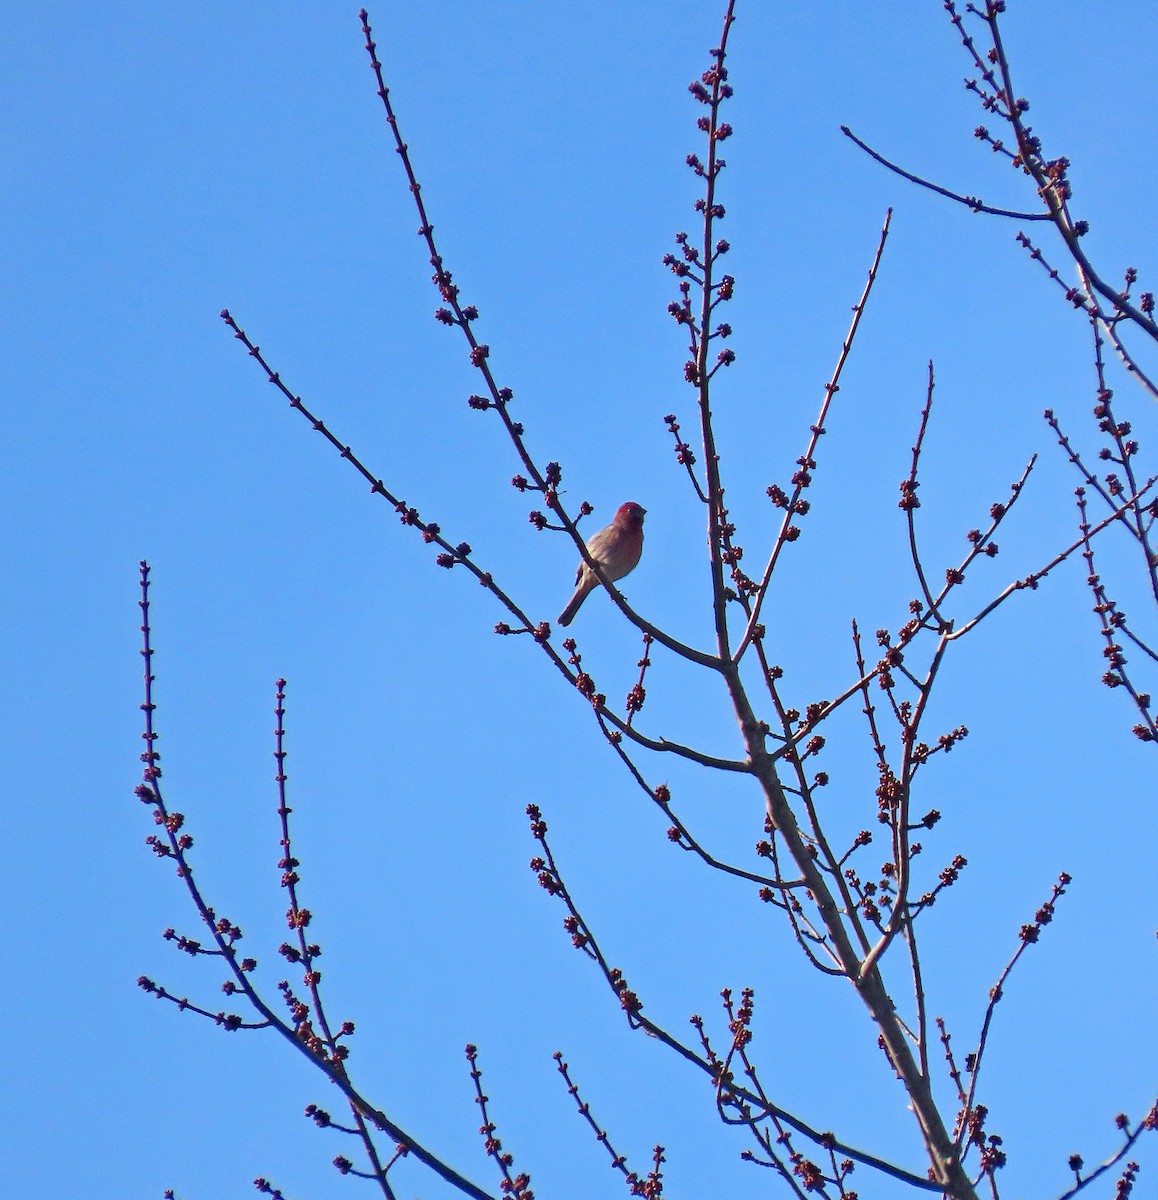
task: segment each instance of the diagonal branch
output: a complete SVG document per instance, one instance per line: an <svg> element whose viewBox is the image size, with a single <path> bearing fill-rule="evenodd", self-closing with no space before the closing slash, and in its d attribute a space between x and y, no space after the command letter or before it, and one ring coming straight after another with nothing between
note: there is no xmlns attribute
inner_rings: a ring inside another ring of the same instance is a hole
<svg viewBox="0 0 1158 1200"><path fill-rule="evenodd" d="M1095 536L1128 511L1138 498L1148 492L1158 480L1156 476L1150 478L1138 492L1094 527L1090 529L1051 560L1045 566L1025 577L1012 582L969 621L949 634L949 640L959 639L969 632L1014 593L1023 589L1036 589L1041 580L1068 558L1086 544L1087 540Z"/></svg>
<svg viewBox="0 0 1158 1200"><path fill-rule="evenodd" d="M532 860L532 868L537 871L541 887L564 904L569 915L565 923L574 945L594 961L618 999L632 1028L640 1029L715 1080L716 1068L710 1060L696 1052L642 1012L643 1004L627 985L620 971L610 965L564 882L546 837L548 828L537 805L530 805L527 810L532 832L543 853L543 858ZM736 1096L776 1118L819 1145L831 1145L842 1154L923 1191L942 1192L941 1185L871 1154L846 1145L831 1134L815 1128L786 1110L761 1098L738 1083L732 1089Z"/></svg>
<svg viewBox="0 0 1158 1200"><path fill-rule="evenodd" d="M811 437L803 458L806 464L813 462L817 445L825 430L825 421L833 399L840 386L840 380L869 298L876 280L891 225L892 213L891 207L886 213L866 283L859 299L853 307L853 317L832 374L824 389L824 395L816 422L811 427ZM738 664L751 641L759 622L759 617L780 553L789 539L792 517L800 513L801 494L810 481L809 468L805 465L797 475L794 491L785 503L785 511L781 526L756 593L756 599L744 633L733 656L733 663Z"/></svg>
<svg viewBox="0 0 1158 1200"><path fill-rule="evenodd" d="M427 543L442 548L435 562L446 568L462 566L507 609L517 622L518 630L500 624L496 631L504 633L529 632L572 686L579 680L549 640L550 628L546 623L534 623L530 617L495 581L493 575L475 564L469 543L452 544L442 533L438 523L423 521L417 510L391 492L380 478L376 477L348 445L344 444L289 388L229 312L223 309L221 317L265 373L267 378L286 398L291 408L299 412L370 485L371 492L384 498L399 514L402 524L415 528ZM640 745L657 752L669 752L704 765L742 772L748 769L745 763L711 756L666 739L647 737L602 704L599 712L614 727ZM717 666L714 657L682 646L632 614L632 619L655 640L669 646L676 645L678 653L709 666Z"/></svg>
<svg viewBox="0 0 1158 1200"><path fill-rule="evenodd" d="M1051 221L1051 214L1004 209L986 204L977 197L955 192L912 173L886 158L858 137L845 125L840 125L841 132L872 158L892 172L917 185L966 206L973 212L1027 221Z"/></svg>
<svg viewBox="0 0 1158 1200"><path fill-rule="evenodd" d="M137 796L154 810L155 823L165 832L166 844L158 847L158 853L177 862L178 873L195 908L231 972L233 993L242 992L261 1018L331 1080L355 1108L446 1182L474 1200L496 1200L489 1193L467 1180L360 1095L347 1076L341 1061L316 1052L267 1004L254 987L244 963L238 957L227 931L227 923L219 920L198 886L185 853L191 841L179 833L184 818L166 808L161 789L161 770L156 745L153 660L149 606L150 567L142 561L140 571L144 675L144 699L141 707L146 719L142 737L147 748L141 757L145 765L143 781L137 788Z"/></svg>
<svg viewBox="0 0 1158 1200"><path fill-rule="evenodd" d="M470 363L482 374L489 397L470 397L471 407L496 411L531 482L516 476L515 485L524 490L540 491L575 545L582 558L629 621L680 657L715 670L721 669L718 658L685 645L640 617L629 605L601 565L592 558L574 521L564 510L558 489L563 475L556 462L541 471L526 446L523 423L513 420L508 410L514 394L497 383L490 364L490 346L477 340L472 326L479 313L474 306L461 304L458 288L437 247L433 230L406 144L401 135L365 8L359 14L367 51L385 113L420 219L419 234L426 242L434 281L446 306L435 313L441 323L460 327L468 345Z"/></svg>

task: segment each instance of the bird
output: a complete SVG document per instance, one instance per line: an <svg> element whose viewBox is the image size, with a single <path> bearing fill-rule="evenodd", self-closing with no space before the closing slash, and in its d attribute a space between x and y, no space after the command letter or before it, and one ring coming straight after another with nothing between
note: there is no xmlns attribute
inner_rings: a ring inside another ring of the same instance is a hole
<svg viewBox="0 0 1158 1200"><path fill-rule="evenodd" d="M626 502L619 507L611 523L591 537L586 546L589 556L599 564L608 580L614 582L626 576L635 568L641 557L643 542L643 520L646 510L636 502ZM588 594L598 586L600 581L586 561L580 563L576 576L576 590L558 619L558 625L565 627L571 623Z"/></svg>

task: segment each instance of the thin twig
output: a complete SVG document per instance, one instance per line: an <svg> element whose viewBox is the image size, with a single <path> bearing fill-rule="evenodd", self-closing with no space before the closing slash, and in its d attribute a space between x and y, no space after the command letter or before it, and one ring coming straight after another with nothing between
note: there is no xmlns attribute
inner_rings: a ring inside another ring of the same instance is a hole
<svg viewBox="0 0 1158 1200"><path fill-rule="evenodd" d="M950 640L957 640L969 632L1015 592L1026 588L1036 589L1041 580L1085 544L1086 540L1095 536L1119 518L1141 496L1147 493L1158 480L1158 475L1150 478L1138 492L1112 513L1048 562L1044 567L1010 584L975 616L971 620L948 635Z"/></svg>
<svg viewBox="0 0 1158 1200"><path fill-rule="evenodd" d="M557 1070L566 1084L568 1093L575 1102L578 1112L595 1135L597 1141L603 1146L610 1156L612 1168L622 1175L632 1195L648 1195L648 1200L652 1198L642 1186L636 1173L628 1169L626 1157L618 1153L611 1144L607 1131L601 1128L592 1115L589 1104L581 1098L577 1084L571 1078L569 1066L564 1060L561 1052L555 1052L553 1056ZM661 1158L663 1148L656 1146L655 1155Z"/></svg>
<svg viewBox="0 0 1158 1200"><path fill-rule="evenodd" d="M1060 1195L1056 1200L1069 1200L1116 1166L1123 1160L1133 1147L1143 1132L1158 1130L1158 1100L1148 1114L1131 1130L1124 1114L1118 1117L1116 1123L1126 1134L1125 1142L1119 1150L1090 1174L1079 1178L1075 1185ZM1119 1189L1118 1195L1124 1200L1129 1193Z"/></svg>
<svg viewBox="0 0 1158 1200"><path fill-rule="evenodd" d="M1057 900L1064 894L1072 878L1064 872L1052 888L1050 898L1037 911L1033 922L1022 926L1019 935L1019 945L1001 973L996 983L991 989L976 1049L969 1057L969 1070L970 1080L963 1108L967 1116L973 1109L980 1072L988 1042L988 1038L996 1006L1003 997L1005 984L1016 965L1029 946L1037 942L1043 927L1052 921ZM957 1136L957 1146L963 1147L968 1129L967 1118Z"/></svg>
<svg viewBox="0 0 1158 1200"><path fill-rule="evenodd" d="M872 158L894 173L922 187L968 207L973 212L1027 221L1048 221L1052 220L1050 212L1038 213L1004 209L986 204L977 197L955 192L914 174L887 159L854 134L846 125L840 125L841 132Z"/></svg>
<svg viewBox="0 0 1158 1200"><path fill-rule="evenodd" d="M876 249L861 296L853 308L853 317L831 376L824 388L824 394L816 421L810 428L810 438L806 451L797 462L801 469L796 474L793 492L782 501L784 515L768 561L755 594L756 598L746 628L733 657L733 662L738 664L753 637L776 564L785 544L790 540L791 520L805 511L801 507L802 493L810 483L817 445L825 430L825 422L833 399L839 389L841 377L878 274L890 228L893 209L889 208L883 222Z"/></svg>

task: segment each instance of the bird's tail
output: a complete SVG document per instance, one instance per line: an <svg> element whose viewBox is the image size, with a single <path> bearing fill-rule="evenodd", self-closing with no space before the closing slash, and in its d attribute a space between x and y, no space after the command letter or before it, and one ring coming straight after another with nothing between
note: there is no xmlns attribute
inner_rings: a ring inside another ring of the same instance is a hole
<svg viewBox="0 0 1158 1200"><path fill-rule="evenodd" d="M591 590L593 586L582 582L569 601L558 619L558 624L562 627L569 626Z"/></svg>

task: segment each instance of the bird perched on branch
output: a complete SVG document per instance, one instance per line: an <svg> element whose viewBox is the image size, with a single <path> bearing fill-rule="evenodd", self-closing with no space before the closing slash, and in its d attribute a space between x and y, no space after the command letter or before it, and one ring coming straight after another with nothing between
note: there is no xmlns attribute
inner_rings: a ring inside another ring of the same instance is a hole
<svg viewBox="0 0 1158 1200"><path fill-rule="evenodd" d="M633 501L620 506L610 524L592 536L586 545L589 555L599 564L608 580L614 582L629 574L640 561L643 543L643 519L646 510ZM558 625L565 627L570 624L589 593L599 585L599 579L586 562L581 562L576 575L576 590L558 619Z"/></svg>

